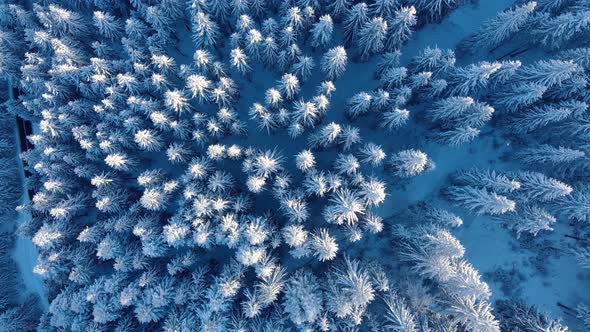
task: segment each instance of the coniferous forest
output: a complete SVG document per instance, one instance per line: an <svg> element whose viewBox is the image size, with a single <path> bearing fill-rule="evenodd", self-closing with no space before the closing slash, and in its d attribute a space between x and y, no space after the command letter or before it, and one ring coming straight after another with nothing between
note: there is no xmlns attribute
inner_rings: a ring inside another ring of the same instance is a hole
<svg viewBox="0 0 590 332"><path fill-rule="evenodd" d="M141 331L190 332L360 331L381 332L590 332L590 0L4 0L0 6L0 332L40 331L128 332Z"/></svg>

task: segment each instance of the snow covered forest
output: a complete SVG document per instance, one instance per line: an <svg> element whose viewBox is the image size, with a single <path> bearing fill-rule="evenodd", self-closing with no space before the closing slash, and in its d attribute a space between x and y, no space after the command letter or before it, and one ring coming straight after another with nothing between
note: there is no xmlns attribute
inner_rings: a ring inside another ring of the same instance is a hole
<svg viewBox="0 0 590 332"><path fill-rule="evenodd" d="M590 80L590 0L4 0L0 8L0 331L65 331L268 332L273 331L518 332L590 331Z"/></svg>

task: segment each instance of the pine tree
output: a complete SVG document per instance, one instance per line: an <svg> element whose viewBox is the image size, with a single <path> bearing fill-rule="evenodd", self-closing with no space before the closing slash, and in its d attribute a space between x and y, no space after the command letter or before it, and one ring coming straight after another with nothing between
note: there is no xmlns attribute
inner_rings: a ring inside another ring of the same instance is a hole
<svg viewBox="0 0 590 332"><path fill-rule="evenodd" d="M403 43L407 41L411 36L413 27L417 24L416 10L415 7L402 7L395 12L395 16L388 22L389 30L388 37L385 43L387 50L392 51L400 49Z"/></svg>
<svg viewBox="0 0 590 332"><path fill-rule="evenodd" d="M408 110L395 108L390 111L384 112L381 114L382 120L380 124L381 128L385 128L389 131L394 131L399 128L406 124L410 117L410 113Z"/></svg>
<svg viewBox="0 0 590 332"><path fill-rule="evenodd" d="M517 158L521 159L524 163L533 165L538 164L554 164L556 165L564 163L569 163L579 159L585 157L585 152L564 147L556 147L544 144L534 147L525 148L516 154Z"/></svg>
<svg viewBox="0 0 590 332"><path fill-rule="evenodd" d="M450 97L445 99L444 99L437 102L433 105L434 107L428 111L431 121L437 122L438 121L447 121L459 118L471 109L475 103L474 99L470 97Z"/></svg>
<svg viewBox="0 0 590 332"><path fill-rule="evenodd" d="M508 39L516 33L528 22L531 15L537 6L537 2L531 1L520 6L501 12L495 17L483 23L482 27L474 34L462 42L461 49L470 53L474 53L483 48L491 49L496 47Z"/></svg>
<svg viewBox="0 0 590 332"><path fill-rule="evenodd" d="M380 53L384 46L387 35L388 26L386 20L381 17L375 17L363 25L358 34L358 46L360 49L361 58L366 59L372 54Z"/></svg>
<svg viewBox="0 0 590 332"><path fill-rule="evenodd" d="M348 108L346 111L347 116L354 119L358 116L366 113L370 111L372 104L373 97L369 93L361 92L356 94L348 100Z"/></svg>
<svg viewBox="0 0 590 332"><path fill-rule="evenodd" d="M321 64L322 70L327 77L328 80L333 80L339 78L345 71L348 60L346 51L343 46L338 46L327 51L322 58Z"/></svg>
<svg viewBox="0 0 590 332"><path fill-rule="evenodd" d="M445 191L450 200L453 201L459 205L470 210L479 215L483 214L496 215L514 211L516 207L516 203L504 196L499 195L486 189L480 189L470 186L458 187L450 187Z"/></svg>
<svg viewBox="0 0 590 332"><path fill-rule="evenodd" d="M385 318L387 322L384 327L391 331L408 332L413 332L418 331L417 329L416 318L405 303L400 295L394 292L390 292L384 299L387 311L386 310Z"/></svg>
<svg viewBox="0 0 590 332"><path fill-rule="evenodd" d="M386 19L394 16L396 10L398 6L399 2L398 0L376 0L369 5L371 14L371 16L382 17Z"/></svg>
<svg viewBox="0 0 590 332"><path fill-rule="evenodd" d="M295 75L287 73L282 76L279 82L279 89L284 95L287 99L292 99L298 93L300 89L300 85L299 80Z"/></svg>
<svg viewBox="0 0 590 332"><path fill-rule="evenodd" d="M345 16L345 15L349 10L349 8L351 4L351 0L334 0L328 4L327 8L332 17L338 20Z"/></svg>
<svg viewBox="0 0 590 332"><path fill-rule="evenodd" d="M523 232L529 233L535 236L541 231L552 231L551 225L556 222L556 218L543 209L535 205L526 205L519 207L519 212L508 214L503 218L508 227L516 231L517 237L518 239Z"/></svg>
<svg viewBox="0 0 590 332"><path fill-rule="evenodd" d="M452 95L458 94L464 96L476 93L487 87L490 79L494 73L500 69L502 65L497 62L492 63L484 62L473 64L464 67L459 67L454 69L447 81L451 89L449 92Z"/></svg>
<svg viewBox="0 0 590 332"><path fill-rule="evenodd" d="M312 36L312 47L324 47L328 45L331 41L333 32L333 23L332 19L330 15L322 15L319 19L313 26L310 31Z"/></svg>
<svg viewBox="0 0 590 332"><path fill-rule="evenodd" d="M518 194L522 195L526 201L536 201L545 202L555 200L571 194L573 190L572 187L562 182L552 178L546 177L544 174L536 172L518 172L516 177L521 185L518 191Z"/></svg>
<svg viewBox="0 0 590 332"><path fill-rule="evenodd" d="M552 60L547 61L541 60L533 64L522 67L518 72L517 78L526 81L530 81L536 84L551 88L554 84L560 86L564 81L583 71L581 67L572 61Z"/></svg>
<svg viewBox="0 0 590 332"><path fill-rule="evenodd" d="M318 320L323 310L323 294L317 279L311 272L303 270L297 270L294 275L290 277L285 286L283 305L290 320L296 325L300 326L306 324L312 324Z"/></svg>
<svg viewBox="0 0 590 332"><path fill-rule="evenodd" d="M350 225L355 224L359 221L359 217L365 213L365 206L357 193L347 189L343 189L336 192L330 199L331 204L325 207L323 215L327 222L330 223L339 225L346 224Z"/></svg>
<svg viewBox="0 0 590 332"><path fill-rule="evenodd" d="M307 81L311 76L313 72L315 65L314 61L312 57L304 56L299 56L297 62L293 64L293 73L300 77L303 82Z"/></svg>
<svg viewBox="0 0 590 332"><path fill-rule="evenodd" d="M547 87L543 85L535 83L521 83L512 85L507 89L494 95L495 104L508 113L513 113L522 108L530 105L540 100L547 90Z"/></svg>
<svg viewBox="0 0 590 332"><path fill-rule="evenodd" d="M329 274L326 296L327 307L337 318L350 318L353 325L360 325L362 317L368 305L374 301L376 292L369 274L365 266L358 261L349 258L345 256L344 261L341 265L334 268Z"/></svg>
<svg viewBox="0 0 590 332"><path fill-rule="evenodd" d="M459 185L468 185L488 189L497 193L508 193L521 189L521 183L502 174L497 173L493 170L487 169L480 169L475 168L468 170L459 172L453 176L453 182Z"/></svg>
<svg viewBox="0 0 590 332"><path fill-rule="evenodd" d="M462 325L468 330L484 332L500 332L499 324L493 315L491 306L487 301L479 300L474 297L466 296L468 297L457 297L453 298L449 311L453 316L454 321Z"/></svg>
<svg viewBox="0 0 590 332"><path fill-rule="evenodd" d="M590 221L590 195L588 189L584 187L575 190L568 196L559 202L560 212L564 214L567 218L571 220L575 220L581 222L586 222Z"/></svg>
<svg viewBox="0 0 590 332"><path fill-rule="evenodd" d="M251 71L251 67L248 63L248 58L244 52L239 48L235 48L231 50L230 55L230 63L240 74L244 75L248 72Z"/></svg>
<svg viewBox="0 0 590 332"><path fill-rule="evenodd" d="M383 150L380 146L373 143L368 143L358 150L361 157L361 162L369 163L373 166L377 166L381 165L384 160L386 156L385 152Z"/></svg>
<svg viewBox="0 0 590 332"><path fill-rule="evenodd" d="M416 72L423 71L428 71L433 72L436 76L440 73L445 73L454 67L456 60L453 50L449 49L444 50L437 48L439 47L431 48L428 46L420 52L420 54L414 57L412 61Z"/></svg>
<svg viewBox="0 0 590 332"><path fill-rule="evenodd" d="M99 33L106 38L111 39L116 39L121 37L123 29L122 23L113 16L111 14L100 11L95 11L93 15L93 21L94 25L98 28Z"/></svg>
<svg viewBox="0 0 590 332"><path fill-rule="evenodd" d="M213 48L216 44L220 34L218 24L210 18L206 13L199 11L194 15L191 28L192 34L192 40L195 42L197 49L206 49Z"/></svg>
<svg viewBox="0 0 590 332"><path fill-rule="evenodd" d="M212 86L212 82L204 76L200 75L189 75L186 79L186 88L191 94L191 98L196 99L199 103L203 103L209 100Z"/></svg>
<svg viewBox="0 0 590 332"><path fill-rule="evenodd" d="M312 234L311 243L311 248L314 255L321 261L333 260L335 258L339 248L335 240L329 233L327 229L323 228L316 231Z"/></svg>
<svg viewBox="0 0 590 332"><path fill-rule="evenodd" d="M433 163L424 152L412 149L401 151L391 156L389 160L389 165L394 176L403 177L413 177L427 170L433 166Z"/></svg>
<svg viewBox="0 0 590 332"><path fill-rule="evenodd" d="M535 107L527 111L521 116L515 119L511 127L516 132L523 134L525 134L545 126L565 120L575 114L583 114L589 106L585 103L576 101L565 101L555 104L551 104Z"/></svg>
<svg viewBox="0 0 590 332"><path fill-rule="evenodd" d="M140 130L135 133L134 138L135 143L142 149L149 151L160 151L163 147L163 142L161 138L152 130L147 129L145 130Z"/></svg>
<svg viewBox="0 0 590 332"><path fill-rule="evenodd" d="M585 8L580 8L580 10L573 12L566 12L560 15L555 16L545 20L540 20L539 25L532 33L534 36L538 37L542 44L549 46L555 49L568 42L576 36L587 32L590 27L590 11Z"/></svg>
<svg viewBox="0 0 590 332"><path fill-rule="evenodd" d="M342 24L343 24L344 34L344 40L347 45L349 45L354 42L358 39L358 35L361 29L369 20L369 12L367 4L363 2L361 2L352 6L347 12Z"/></svg>

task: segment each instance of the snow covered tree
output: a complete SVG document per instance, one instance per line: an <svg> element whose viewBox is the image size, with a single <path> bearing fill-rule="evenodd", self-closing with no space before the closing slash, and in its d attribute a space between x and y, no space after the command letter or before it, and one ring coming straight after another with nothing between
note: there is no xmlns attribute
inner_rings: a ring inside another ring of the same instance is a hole
<svg viewBox="0 0 590 332"><path fill-rule="evenodd" d="M333 28L333 23L332 19L330 15L322 15L319 19L313 26L310 31L312 36L312 47L324 47L328 45L332 40Z"/></svg>
<svg viewBox="0 0 590 332"><path fill-rule="evenodd" d="M192 40L195 42L197 49L206 49L211 48L215 46L219 38L220 33L219 28L216 22L209 17L205 12L199 11L193 17L191 28L192 34Z"/></svg>
<svg viewBox="0 0 590 332"><path fill-rule="evenodd" d="M394 17L390 19L388 23L389 29L388 35L385 44L387 50L392 51L400 49L404 42L406 42L411 36L413 27L417 24L416 8L412 6L413 7L402 7L397 10Z"/></svg>
<svg viewBox="0 0 590 332"><path fill-rule="evenodd" d="M442 144L451 146L456 147L466 144L472 141L477 137L478 137L481 131L479 129L467 126L463 127L459 127L439 132L434 135L435 140Z"/></svg>
<svg viewBox="0 0 590 332"><path fill-rule="evenodd" d="M465 52L474 53L482 49L488 49L496 47L508 39L516 33L528 22L531 15L537 6L537 2L531 1L514 8L501 12L495 17L483 23L482 27L474 34L470 36L465 40L461 42L460 48Z"/></svg>
<svg viewBox="0 0 590 332"><path fill-rule="evenodd" d="M349 117L354 119L358 116L367 113L371 109L373 97L369 93L361 92L356 94L348 100L348 108L346 113Z"/></svg>
<svg viewBox="0 0 590 332"><path fill-rule="evenodd" d="M177 113L182 113L189 110L191 108L187 98L185 96L183 91L179 90L171 90L164 92L164 103L166 107L173 111Z"/></svg>
<svg viewBox="0 0 590 332"><path fill-rule="evenodd" d="M399 2L398 0L376 0L369 5L371 16L383 17L386 18L393 17L398 6Z"/></svg>
<svg viewBox="0 0 590 332"><path fill-rule="evenodd" d="M299 80L295 75L286 73L282 76L279 85L280 90L284 95L287 99L291 99L298 93L300 89L300 85Z"/></svg>
<svg viewBox="0 0 590 332"><path fill-rule="evenodd" d="M369 163L373 166L377 166L381 165L384 160L386 156L385 152L383 150L380 146L373 143L368 143L359 149L359 153L361 156L361 162Z"/></svg>
<svg viewBox="0 0 590 332"><path fill-rule="evenodd" d="M134 136L134 140L137 145L142 149L149 151L160 151L163 147L163 142L161 138L152 130L147 129L145 130L141 130L136 132Z"/></svg>
<svg viewBox="0 0 590 332"><path fill-rule="evenodd" d="M567 218L571 220L575 220L581 222L586 222L590 221L590 193L586 187L583 187L573 191L572 194L562 199L559 203L560 212L564 214Z"/></svg>
<svg viewBox="0 0 590 332"><path fill-rule="evenodd" d="M457 187L459 186L448 187L445 193L449 199L462 207L470 210L479 215L483 214L496 215L514 211L516 208L516 203L504 196L499 195L486 189L479 189L471 186Z"/></svg>
<svg viewBox="0 0 590 332"><path fill-rule="evenodd" d="M309 136L309 143L312 148L325 148L334 145L338 140L341 136L343 130L342 126L336 123L332 122L318 129L316 132Z"/></svg>
<svg viewBox="0 0 590 332"><path fill-rule="evenodd" d="M502 174L496 173L496 171L488 169L479 169L476 168L465 171L461 171L453 176L453 182L459 185L468 185L488 189L497 193L508 193L521 189L521 183Z"/></svg>
<svg viewBox="0 0 590 332"><path fill-rule="evenodd" d="M521 185L517 193L521 195L527 201L536 201L545 202L554 200L569 195L573 191L572 187L562 182L552 178L546 177L544 174L536 172L518 172L516 177Z"/></svg>
<svg viewBox="0 0 590 332"><path fill-rule="evenodd" d="M520 83L511 86L507 89L494 95L495 104L508 113L513 113L522 108L530 105L540 100L547 90L546 86L536 83Z"/></svg>
<svg viewBox="0 0 590 332"><path fill-rule="evenodd" d="M299 56L297 62L293 64L293 72L300 77L303 82L307 81L311 76L313 72L315 65L314 61L312 57L304 56Z"/></svg>
<svg viewBox="0 0 590 332"><path fill-rule="evenodd" d="M585 152L564 147L555 147L547 144L543 144L538 146L526 148L521 150L516 153L516 157L524 162L524 163L532 165L541 164L548 164L559 165L559 164L572 162L586 156Z"/></svg>
<svg viewBox="0 0 590 332"><path fill-rule="evenodd" d="M387 35L388 26L386 20L381 17L375 17L363 25L358 34L358 46L360 49L361 58L366 59L372 54L380 53L384 46Z"/></svg>
<svg viewBox="0 0 590 332"><path fill-rule="evenodd" d="M333 80L340 77L345 71L348 60L346 51L343 46L339 46L330 49L326 52L322 58L321 64L322 70L327 77L328 80Z"/></svg>
<svg viewBox="0 0 590 332"><path fill-rule="evenodd" d="M444 50L440 49L437 47L433 48L427 47L416 56L412 59L412 63L416 71L428 71L433 72L434 75L438 75L440 73L445 73L454 67L456 60L453 50L448 49Z"/></svg>
<svg viewBox="0 0 590 332"><path fill-rule="evenodd" d="M449 93L453 95L456 94L465 96L479 92L487 86L489 81L493 74L499 70L502 66L500 63L496 62L492 63L486 62L480 62L482 63L472 64L465 67L457 67L452 71L451 76L447 79L450 89Z"/></svg>
<svg viewBox="0 0 590 332"><path fill-rule="evenodd" d="M240 74L244 75L248 72L251 71L251 67L248 63L248 58L244 52L239 48L235 48L231 50L230 55L230 62L231 66L236 68L236 69Z"/></svg>
<svg viewBox="0 0 590 332"><path fill-rule="evenodd" d="M345 256L342 263L329 272L327 290L325 294L327 307L337 318L347 318L351 319L353 325L359 325L367 307L375 298L376 292L369 273L364 265L360 262Z"/></svg>
<svg viewBox="0 0 590 332"><path fill-rule="evenodd" d="M581 114L585 112L588 107L587 103L575 101L565 101L555 104L549 104L536 107L526 111L523 115L515 119L511 127L514 131L524 134L554 123L560 122L575 114Z"/></svg>
<svg viewBox="0 0 590 332"><path fill-rule="evenodd" d="M428 111L431 121L447 121L450 119L455 119L459 117L466 112L473 106L475 102L473 98L469 97L451 97L444 99L437 102L433 105L434 107Z"/></svg>
<svg viewBox="0 0 590 332"><path fill-rule="evenodd" d="M590 9L582 7L580 10L565 13L542 20L540 20L539 25L533 30L532 34L540 40L543 45L546 45L556 49L568 42L576 36L587 32L590 27Z"/></svg>
<svg viewBox="0 0 590 332"><path fill-rule="evenodd" d="M404 178L407 177L412 177L430 169L433 167L433 163L424 152L418 150L410 149L401 151L391 156L389 160L389 166L393 175Z"/></svg>
<svg viewBox="0 0 590 332"><path fill-rule="evenodd" d="M308 150L303 150L303 151L299 153L295 156L297 168L303 172L306 172L313 169L315 165L315 160L314 156L312 152Z"/></svg>
<svg viewBox="0 0 590 332"><path fill-rule="evenodd" d="M344 19L342 23L344 31L344 40L347 46L358 39L358 35L361 29L369 20L369 10L367 5L365 2L361 2L354 5L347 11Z"/></svg>
<svg viewBox="0 0 590 332"><path fill-rule="evenodd" d="M93 15L93 23L97 28L100 34L106 38L111 39L116 39L121 37L123 29L122 23L111 14L100 11L95 11Z"/></svg>
<svg viewBox="0 0 590 332"><path fill-rule="evenodd" d="M492 312L492 307L487 301L479 300L472 296L467 296L463 297L453 297L449 311L453 316L453 320L465 327L465 329L473 331L490 332L499 332L500 330L498 321L495 318Z"/></svg>
<svg viewBox="0 0 590 332"><path fill-rule="evenodd" d="M339 248L335 240L329 233L327 229L323 228L316 231L312 234L310 245L314 256L316 256L320 261L324 261L331 260L335 258Z"/></svg>
<svg viewBox="0 0 590 332"><path fill-rule="evenodd" d="M359 221L359 217L365 213L365 205L357 193L348 189L340 189L331 196L330 201L331 204L325 207L323 214L325 220L330 223L339 225L346 224L351 225L355 224Z"/></svg>
<svg viewBox="0 0 590 332"><path fill-rule="evenodd" d="M508 227L516 231L517 237L518 238L525 232L535 236L541 231L552 231L551 225L556 222L556 218L542 208L535 205L526 205L519 207L519 211L502 216L502 218Z"/></svg>
<svg viewBox="0 0 590 332"><path fill-rule="evenodd" d="M387 322L384 327L391 331L408 332L412 332L417 331L417 325L415 316L404 302L403 298L398 294L394 292L391 292L384 297L387 311L386 310L385 318Z"/></svg>
<svg viewBox="0 0 590 332"><path fill-rule="evenodd" d="M546 87L550 87L554 85L561 85L566 80L583 71L582 67L572 61L554 60L540 60L531 65L524 66L518 71L517 76L520 80L529 81Z"/></svg>
<svg viewBox="0 0 590 332"><path fill-rule="evenodd" d="M327 9L331 16L337 19L341 19L348 11L351 4L351 0L334 0L328 4Z"/></svg>
<svg viewBox="0 0 590 332"><path fill-rule="evenodd" d="M283 305L290 320L296 325L300 326L306 324L313 324L320 319L320 315L324 311L323 304L323 295L318 280L311 272L304 270L297 270L294 275L289 278L285 286Z"/></svg>

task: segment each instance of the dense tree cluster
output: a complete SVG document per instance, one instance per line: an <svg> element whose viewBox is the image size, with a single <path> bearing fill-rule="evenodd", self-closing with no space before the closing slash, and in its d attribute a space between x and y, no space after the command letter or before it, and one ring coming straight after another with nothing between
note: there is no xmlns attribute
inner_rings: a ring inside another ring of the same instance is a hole
<svg viewBox="0 0 590 332"><path fill-rule="evenodd" d="M21 201L20 165L14 154L15 132L11 121L15 115L34 122L35 132L26 139L36 147L20 154L30 176L24 181L35 195L17 210L33 215L19 226L19 233L30 238L40 252L34 270L46 283L50 305L37 326L38 331L356 331L499 331L509 321L521 330L566 331L558 322L518 302L504 306L497 316L492 308L490 288L465 256L465 248L452 233L464 220L449 210L419 203L390 220L380 214L392 188L437 171L432 145L463 147L492 129L511 143L505 159L521 170L466 167L453 173L438 197L474 214L492 216L518 236L543 236L560 220L571 219L586 237L590 211L590 189L585 183L590 166L587 73L590 68L590 50L574 44L575 39L588 37L590 7L587 1L521 1L488 21L459 44L457 50L428 47L406 60L402 59L403 46L422 25L441 18L462 3L454 0L377 0L373 1L275 0L54 0L0 5L0 85L19 92L0 108L0 219L6 223L16 218L15 206ZM0 311L1 326L21 331L35 329L33 306L28 302L13 303L3 295ZM376 83L346 97L337 91L355 79L348 69L359 63L371 65ZM383 138L407 135L411 125L428 132L423 141L389 147ZM532 49L562 48L558 54L531 61L507 59ZM376 261L362 256L377 241L386 241L391 258ZM590 266L588 241L581 238L574 251L582 269ZM513 44L522 48L494 61L483 55ZM575 314L587 320L589 310L581 303ZM1 277L17 279L9 263ZM5 294L11 298L16 280L8 280ZM469 64L458 60L465 55L479 60ZM258 91L259 87L259 75L269 84Z"/></svg>

